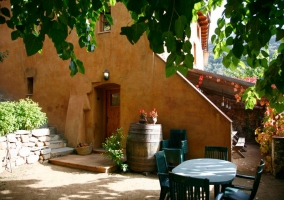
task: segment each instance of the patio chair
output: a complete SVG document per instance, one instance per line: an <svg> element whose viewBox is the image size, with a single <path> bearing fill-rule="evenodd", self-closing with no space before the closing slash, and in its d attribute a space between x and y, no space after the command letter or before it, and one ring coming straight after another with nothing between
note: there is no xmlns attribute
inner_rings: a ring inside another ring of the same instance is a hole
<svg viewBox="0 0 284 200"><path fill-rule="evenodd" d="M169 199L169 179L168 174L169 170L168 168L166 159L164 151L160 151L156 153L155 153L154 157L155 157L157 168L158 175L159 179L160 187L161 187L160 196L159 200L164 200L167 195L167 199Z"/></svg>
<svg viewBox="0 0 284 200"><path fill-rule="evenodd" d="M184 161L183 154L182 155L182 151L183 150L179 149L163 148L168 166L168 168L170 171L176 166Z"/></svg>
<svg viewBox="0 0 284 200"><path fill-rule="evenodd" d="M209 180L207 179L196 178L192 177L179 175L180 174L169 173L170 194L171 200L185 200L183 199L192 200L197 200L195 199L202 200L209 200L210 198ZM216 196L215 200L217 200L221 199L221 193Z"/></svg>
<svg viewBox="0 0 284 200"><path fill-rule="evenodd" d="M243 186L230 184L226 185L223 186L225 186L223 190L224 194L222 199L229 200L252 200L255 198L260 182L263 170L263 168L265 164L263 160L261 159L259 166L257 167L256 174L255 176L250 176L239 174L236 175L236 177L246 179L252 180L254 181L252 187ZM247 193L242 190L249 191L251 192L249 193Z"/></svg>
<svg viewBox="0 0 284 200"><path fill-rule="evenodd" d="M187 133L185 129L171 129L170 132L170 139L161 141L161 150L168 149L172 149L172 154L173 152L176 156L177 151L181 153L181 160L182 162L186 160L186 155L188 151L187 137ZM176 161L175 159L175 163L181 162L179 160L179 155ZM169 158L174 156L172 156L168 155ZM176 149L176 153L175 151ZM170 163L169 161L168 163Z"/></svg>
<svg viewBox="0 0 284 200"><path fill-rule="evenodd" d="M205 146L205 156L203 157L208 158L214 158L223 160L227 160L228 162L228 149L227 147L217 146Z"/></svg>

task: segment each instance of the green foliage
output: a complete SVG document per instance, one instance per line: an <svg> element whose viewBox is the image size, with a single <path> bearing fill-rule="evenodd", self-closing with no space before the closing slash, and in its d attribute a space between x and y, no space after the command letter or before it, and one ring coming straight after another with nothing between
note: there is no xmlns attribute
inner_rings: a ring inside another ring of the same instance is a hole
<svg viewBox="0 0 284 200"><path fill-rule="evenodd" d="M15 114L15 102L1 102L0 105L0 136L5 135L5 134L15 132L13 131L17 130L16 125L16 118L14 112Z"/></svg>
<svg viewBox="0 0 284 200"><path fill-rule="evenodd" d="M17 130L31 130L35 128L37 128L41 126L47 122L47 118L45 113L43 113L37 103L33 102L31 99L27 98L28 99L22 99L18 102L1 102L0 105L0 134L3 135L13 132Z"/></svg>
<svg viewBox="0 0 284 200"><path fill-rule="evenodd" d="M122 143L124 138L124 136L122 132L124 130L121 128L116 130L116 134L111 135L111 136L106 139L105 143L102 144L103 148L106 152L105 154L104 152L104 156L112 160L119 166L122 171L127 171L128 167L128 165L123 163L124 156Z"/></svg>
<svg viewBox="0 0 284 200"><path fill-rule="evenodd" d="M266 164L265 170L269 172L272 172L272 163L271 158L272 148L272 136L284 136L284 112L278 114L274 108L271 108L268 104L266 107L266 111L264 115L263 126L256 129L255 133L257 137L256 136L256 140L260 145L260 150L262 155L265 155L264 160Z"/></svg>
<svg viewBox="0 0 284 200"><path fill-rule="evenodd" d="M269 3L265 3L261 0L249 1L242 0L240 1L228 0L223 13L222 18L218 20L218 27L215 31L215 35L212 36L212 41L215 45L214 52L216 57L222 57L222 62L226 68L234 69L241 66L241 58L245 58L247 65L253 70L259 68L263 68L263 76L257 80L255 91L262 94L269 100L271 106L275 108L279 112L284 110L283 100L284 84L283 86L284 81L282 73L283 69L283 50L279 49L276 57L272 60L267 59L269 55L266 53L270 39L274 36L276 36L276 41L280 42L279 48L280 48L283 41L283 28L284 22L283 17L283 3L277 0L269 1ZM270 87L274 84L276 88ZM249 105L252 109L252 104Z"/></svg>
<svg viewBox="0 0 284 200"><path fill-rule="evenodd" d="M151 48L155 53L164 53L164 45L169 54L165 69L166 77L173 75L178 71L185 75L189 69L193 68L193 57L191 53L191 45L187 40L191 35L190 23L194 22L198 19L197 10L205 14L218 6L222 5L223 0L198 0L194 1L184 0L167 0L161 1L139 0L94 0L90 1L82 0L55 1L49 0L33 0L19 1L11 0L11 15L9 9L0 7L0 24L5 24L14 31L10 34L13 40L23 38L27 55L32 55L41 50L46 36L51 39L60 58L64 60L70 60L70 75L74 76L78 72L85 73L83 62L78 59L75 54L73 44L67 41L67 37L75 28L79 39L78 41L81 48L85 46L87 51L92 51L97 45L94 30L96 24L99 19L100 13L108 11L109 5L113 6L118 2L124 3L133 20L133 24L121 28L121 35L125 35L131 44L135 44L145 32ZM284 16L283 12L284 6L283 1L273 0L268 2L261 0L248 1L244 0L227 0L222 18L218 20L218 25L211 39L215 45L214 50L215 58L222 57L222 63L226 68L234 70L243 66L243 60L253 70L263 68L263 76L256 81L256 93L264 95L278 112L284 111L284 77L283 73L284 65L284 46L283 42L284 32ZM268 63L266 50L268 43L273 36L279 43L277 57ZM108 23L113 24L111 16L107 15ZM273 84L277 88L271 88Z"/></svg>

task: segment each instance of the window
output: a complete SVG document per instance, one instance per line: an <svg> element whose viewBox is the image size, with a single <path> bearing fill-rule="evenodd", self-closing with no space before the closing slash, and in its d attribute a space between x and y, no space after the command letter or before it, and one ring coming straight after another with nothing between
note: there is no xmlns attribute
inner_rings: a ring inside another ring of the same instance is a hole
<svg viewBox="0 0 284 200"><path fill-rule="evenodd" d="M102 32L109 32L111 29L111 25L108 20L107 17L108 19L108 14L110 17L111 13L111 9L109 6L109 11L107 12L101 13L100 20L101 33Z"/></svg>
<svg viewBox="0 0 284 200"><path fill-rule="evenodd" d="M112 93L111 96L111 106L120 106L120 94L118 93Z"/></svg>
<svg viewBox="0 0 284 200"><path fill-rule="evenodd" d="M27 80L27 86L28 90L27 93L29 94L33 94L33 83L34 85L33 81L33 77L28 77Z"/></svg>

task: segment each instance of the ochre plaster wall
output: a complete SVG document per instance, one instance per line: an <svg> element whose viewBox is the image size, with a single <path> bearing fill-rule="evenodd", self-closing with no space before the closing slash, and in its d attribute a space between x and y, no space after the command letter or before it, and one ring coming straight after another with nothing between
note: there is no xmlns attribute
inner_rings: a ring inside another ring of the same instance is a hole
<svg viewBox="0 0 284 200"><path fill-rule="evenodd" d="M97 41L99 46L94 53L89 53L78 47L75 33L67 39L74 41L78 58L84 62L86 74L78 74L74 77L70 77L68 66L70 61L63 61L57 57L56 52L50 40L46 38L43 49L43 53L30 57L26 57L24 46L21 40L10 41L10 30L0 25L1 38L0 45L1 50L9 49L10 53L9 57L0 66L0 92L9 98L18 99L26 97L27 89L26 81L28 76L34 77L34 92L31 98L38 103L49 118L49 125L56 125L59 131L63 132L68 140L68 145L74 147L80 142L93 143L94 148L99 148L104 141L105 121L105 96L104 89L114 87L120 89L121 100L120 109L120 127L124 127L124 134L127 135L130 123L138 121L138 113L141 108L149 111L156 107L158 111L158 123L162 125L164 139L169 138L169 129L187 129L189 150L188 158L204 157L204 145L217 145L231 147L231 121L213 105L193 86L177 74L169 78L165 78L165 62L150 50L147 38L144 34L136 45L131 45L124 36L120 36L120 27L132 22L123 4L119 3L112 9L114 24L110 33L96 33ZM102 74L105 69L110 70L110 77L108 81L103 80Z"/></svg>

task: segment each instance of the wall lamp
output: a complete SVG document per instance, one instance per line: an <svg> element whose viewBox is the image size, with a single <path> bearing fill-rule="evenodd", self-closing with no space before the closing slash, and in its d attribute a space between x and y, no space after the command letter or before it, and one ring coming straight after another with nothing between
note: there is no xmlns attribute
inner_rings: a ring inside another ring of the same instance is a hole
<svg viewBox="0 0 284 200"><path fill-rule="evenodd" d="M103 76L104 80L108 80L110 75L109 71L106 69L105 71L104 69Z"/></svg>

